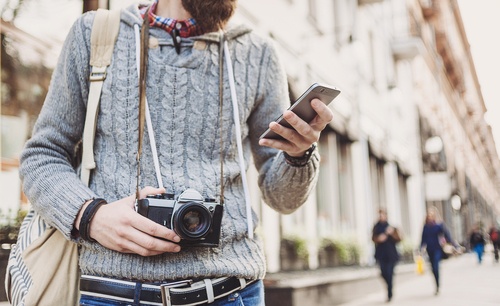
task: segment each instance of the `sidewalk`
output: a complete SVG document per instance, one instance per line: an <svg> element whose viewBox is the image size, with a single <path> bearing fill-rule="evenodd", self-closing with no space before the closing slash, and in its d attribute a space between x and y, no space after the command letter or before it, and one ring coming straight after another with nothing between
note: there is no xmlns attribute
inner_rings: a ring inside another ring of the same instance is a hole
<svg viewBox="0 0 500 306"><path fill-rule="evenodd" d="M481 265L478 264L474 254L469 253L458 257L443 261L441 267L440 272L441 286L439 295L434 295L435 288L434 281L429 265L426 265L426 270L424 275L419 275L413 274L413 276L402 281L398 281L398 277L395 278L394 296L391 303L385 302L386 293L382 291L377 293L367 294L359 291L359 298L340 305L345 306L355 306L386 305L391 304L401 306L414 305L437 306L469 306L474 305L487 306L500 305L500 264L493 262L492 253L487 253Z"/></svg>
<svg viewBox="0 0 500 306"><path fill-rule="evenodd" d="M378 266L366 267L353 266L343 267L327 268L315 270L294 271L286 272L271 273L267 275L264 281L265 287L266 305L275 306L297 306L301 305L320 306L326 306L337 305L355 300L362 296L383 291L383 287ZM395 273L398 279L402 281L415 276L415 267L414 263L402 263L397 265Z"/></svg>

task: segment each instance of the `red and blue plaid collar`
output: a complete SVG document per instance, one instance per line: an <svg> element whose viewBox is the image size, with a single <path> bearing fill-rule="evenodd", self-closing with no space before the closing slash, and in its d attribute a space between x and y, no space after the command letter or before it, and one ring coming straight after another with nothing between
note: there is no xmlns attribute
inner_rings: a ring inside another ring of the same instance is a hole
<svg viewBox="0 0 500 306"><path fill-rule="evenodd" d="M179 31L178 34L179 36L184 38L203 34L193 18L190 18L186 20L181 20L179 21L171 18L167 18L155 15L157 5L157 1L154 1L149 12L148 16L151 26L163 29L169 33L171 33L175 29ZM141 8L140 11L143 19L147 9L147 6Z"/></svg>

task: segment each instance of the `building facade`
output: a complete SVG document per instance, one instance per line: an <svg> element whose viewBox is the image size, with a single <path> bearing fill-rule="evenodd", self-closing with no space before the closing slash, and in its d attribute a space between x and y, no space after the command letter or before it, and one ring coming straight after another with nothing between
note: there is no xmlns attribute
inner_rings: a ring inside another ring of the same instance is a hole
<svg viewBox="0 0 500 306"><path fill-rule="evenodd" d="M373 264L373 244L371 240L371 230L379 208L387 209L390 222L401 229L405 238L400 251L410 253L419 246L426 209L437 208L456 242L465 244L472 224L481 222L484 228L496 223L500 210L498 189L500 166L491 129L484 120L485 108L458 5L455 0L310 0L306 1L288 0L240 2L236 18L251 25L258 31L273 38L281 53L288 75L292 101L313 82L327 83L338 87L343 93L330 105L336 116L320 140L319 147L322 158L320 178L316 192L303 207L291 215L280 216L263 205L254 207L259 211L270 272L284 269L284 241L290 238L305 245L309 269L323 266L322 253L325 241L332 240L354 248L361 264ZM258 201L258 190L253 194Z"/></svg>

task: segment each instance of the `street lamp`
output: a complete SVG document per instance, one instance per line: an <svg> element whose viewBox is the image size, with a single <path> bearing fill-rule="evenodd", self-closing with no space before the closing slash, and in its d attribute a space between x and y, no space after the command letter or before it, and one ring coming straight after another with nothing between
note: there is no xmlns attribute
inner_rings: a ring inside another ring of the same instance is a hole
<svg viewBox="0 0 500 306"><path fill-rule="evenodd" d="M451 204L452 208L456 211L459 211L461 207L461 200L460 196L455 194L451 198Z"/></svg>
<svg viewBox="0 0 500 306"><path fill-rule="evenodd" d="M429 138L428 138L425 143L425 151L430 154L435 154L441 152L443 148L443 142L440 136L434 136Z"/></svg>

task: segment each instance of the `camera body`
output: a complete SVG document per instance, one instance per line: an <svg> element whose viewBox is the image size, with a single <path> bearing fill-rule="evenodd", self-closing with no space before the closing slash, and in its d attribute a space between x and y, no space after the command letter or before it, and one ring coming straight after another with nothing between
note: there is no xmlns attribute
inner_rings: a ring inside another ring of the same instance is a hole
<svg viewBox="0 0 500 306"><path fill-rule="evenodd" d="M219 245L221 224L223 213L223 206L214 199L210 198L203 198L199 192L193 189L187 189L176 198L173 194L162 194L149 196L144 199L140 199L137 204L137 212L151 220L170 229L174 230L181 240L178 244L182 246L205 247L216 247Z"/></svg>

